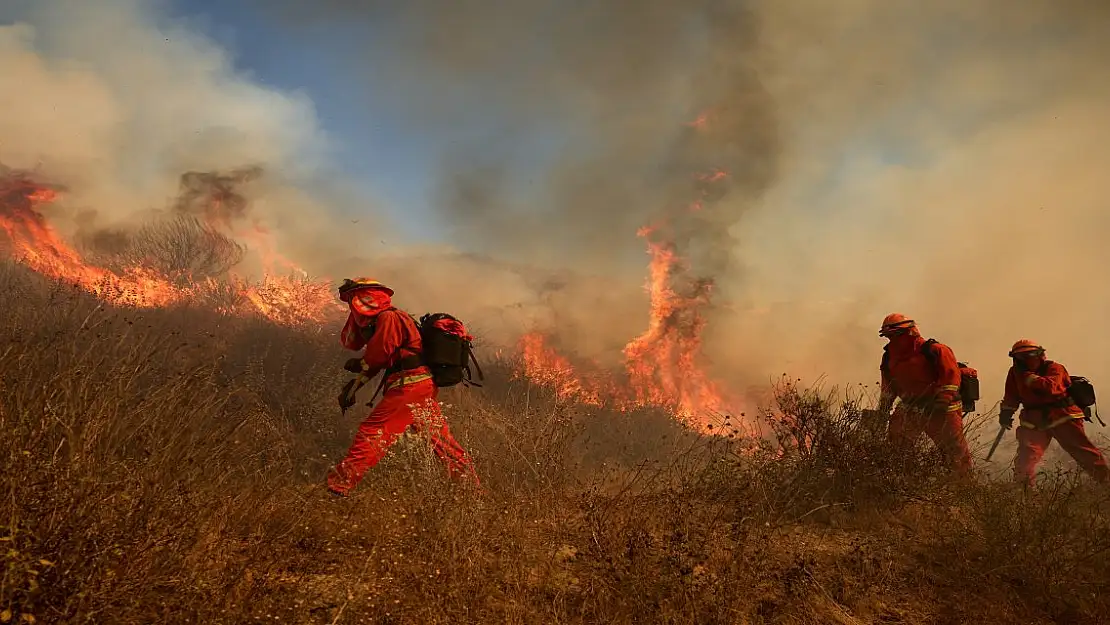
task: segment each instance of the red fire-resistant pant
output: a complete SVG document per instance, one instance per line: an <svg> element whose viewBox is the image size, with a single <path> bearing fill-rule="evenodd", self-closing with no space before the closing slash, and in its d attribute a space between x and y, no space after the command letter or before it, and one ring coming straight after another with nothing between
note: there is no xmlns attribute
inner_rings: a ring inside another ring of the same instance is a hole
<svg viewBox="0 0 1110 625"><path fill-rule="evenodd" d="M953 410L943 413L926 414L918 410L900 405L891 416L888 426L888 439L895 444L908 444L914 442L924 433L944 452L955 471L961 474L966 474L971 471L972 463L970 451L963 432L963 420L960 412Z"/></svg>
<svg viewBox="0 0 1110 625"><path fill-rule="evenodd" d="M479 481L469 456L451 434L437 402L438 390L433 380L429 379L387 390L366 420L360 426L346 456L327 476L328 489L337 494L346 495L359 483L367 471L378 463L409 426L414 426L429 438L435 455L446 464L451 478L467 478L477 485Z"/></svg>
<svg viewBox="0 0 1110 625"><path fill-rule="evenodd" d="M1110 482L1110 469L1104 456L1086 435L1082 419L1072 419L1049 429L1041 430L1023 427L1017 427L1016 436L1019 445L1014 468L1015 480L1030 485L1034 484L1036 469L1053 438L1078 463L1080 467L1097 480L1104 483Z"/></svg>

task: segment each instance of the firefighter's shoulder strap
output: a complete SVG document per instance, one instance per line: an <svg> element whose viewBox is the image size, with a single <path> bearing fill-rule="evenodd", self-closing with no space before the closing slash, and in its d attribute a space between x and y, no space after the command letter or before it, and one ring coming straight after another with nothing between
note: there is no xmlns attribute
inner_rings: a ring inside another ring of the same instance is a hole
<svg viewBox="0 0 1110 625"><path fill-rule="evenodd" d="M922 346L922 354L927 359L931 366L937 367L938 358L935 347L939 342L935 339L930 338L925 341ZM883 347L883 353L880 366L881 371L888 372L889 368L890 353L889 344Z"/></svg>
<svg viewBox="0 0 1110 625"><path fill-rule="evenodd" d="M394 307L382 311L378 316L392 312L400 317L400 322L404 328L402 341L395 354L400 355L394 364L382 372L380 381L372 397L366 405L370 406L384 389L388 379L391 374L408 369L414 369L423 365L423 360L419 351L412 347L414 336L412 330L415 326L415 320L407 313L401 311ZM406 350L411 353L407 355L402 355ZM407 323L410 319L413 323Z"/></svg>
<svg viewBox="0 0 1110 625"><path fill-rule="evenodd" d="M937 353L937 349L935 346L940 342L933 338L929 338L922 344L922 354L930 363L934 367L938 366L939 357Z"/></svg>

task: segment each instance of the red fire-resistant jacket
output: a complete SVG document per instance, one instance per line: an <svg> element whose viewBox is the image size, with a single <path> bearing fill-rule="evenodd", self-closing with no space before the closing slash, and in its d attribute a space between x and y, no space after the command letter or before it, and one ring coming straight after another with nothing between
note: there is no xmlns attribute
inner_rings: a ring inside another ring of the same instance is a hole
<svg viewBox="0 0 1110 625"><path fill-rule="evenodd" d="M383 370L395 367L403 357L421 354L422 343L419 331L413 319L402 311L392 308L381 311L374 319L363 324L373 323L374 331L369 340L364 338L355 312L350 313L341 333L341 342L347 349L356 350L365 347L362 358L366 366L365 377L372 378Z"/></svg>
<svg viewBox="0 0 1110 625"><path fill-rule="evenodd" d="M932 362L924 352L926 339L920 336L913 336L903 340L893 340L887 350L889 355L887 365L882 371L881 387L883 396L893 403L893 398L897 397L906 403L918 404L931 403L956 405L959 401L958 395L961 376L955 355L949 347L941 343L934 343L931 347L935 356Z"/></svg>
<svg viewBox="0 0 1110 625"><path fill-rule="evenodd" d="M1067 390L1071 383L1070 377L1065 367L1059 363L1052 361L1047 361L1035 372L1021 372L1011 367L1006 377L1004 398L1001 404L1002 409L1016 410L1019 406L1023 407L1020 417L1020 425L1027 428L1038 429L1048 429L1072 419L1084 418L1083 411L1071 401Z"/></svg>

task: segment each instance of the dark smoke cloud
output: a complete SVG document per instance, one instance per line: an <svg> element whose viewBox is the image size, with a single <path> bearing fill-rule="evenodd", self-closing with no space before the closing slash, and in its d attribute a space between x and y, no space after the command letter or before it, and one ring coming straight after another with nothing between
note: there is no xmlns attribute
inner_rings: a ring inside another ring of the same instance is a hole
<svg viewBox="0 0 1110 625"><path fill-rule="evenodd" d="M263 163L267 175L250 183L251 215L265 215L282 253L334 276L375 274L395 285L402 306L453 311L493 330L556 329L579 350L612 355L647 324L643 292L644 242L634 234L644 224L662 225L655 234L692 259L687 294L711 282L717 307L704 345L717 372L739 387L784 371L839 381L874 380L881 343L875 327L886 313L901 309L979 369L987 398L999 394L1009 344L1025 335L1039 340L1072 371L1110 380L1101 331L1110 308L1107 199L1110 195L1110 4L1101 0L934 0L761 0L726 2L479 0L386 2L255 0L283 29L283 45L346 48L323 69L345 80L346 96L398 109L402 132L433 149L439 170L430 185L457 237L442 249L396 248L372 205L352 193L335 202L337 179L309 186L282 182L327 170L310 102L265 88L236 73L226 52L181 25L161 25L140 0L42 0L2 5L0 17L19 24L0 27L0 88L8 107L0 117L0 161L25 170L43 161L52 178L73 187L68 200L116 222L174 198L182 171L226 171L246 163ZM710 182L695 177L719 168L730 176ZM704 113L705 127L688 125Z"/></svg>
<svg viewBox="0 0 1110 625"><path fill-rule="evenodd" d="M240 189L241 185L257 179L263 175L263 168L259 166L246 166L226 172L212 172L190 171L180 175L180 192L173 205L173 209L180 214L202 217L210 224L223 226L229 230L233 221L247 216L250 200Z"/></svg>
<svg viewBox="0 0 1110 625"><path fill-rule="evenodd" d="M724 0L599 0L584 2L466 0L458 2L419 0L404 3L332 0L283 14L299 23L375 26L364 39L381 43L388 57L372 45L358 57L366 62L367 79L405 110L412 129L440 134L442 144L436 188L436 202L464 245L516 258L606 272L643 270L643 243L634 236L640 226L665 220L667 235L692 262L695 273L712 276L729 270L732 244L728 230L774 181L780 146L775 107L762 86L753 61L759 41L759 22L743 2ZM703 195L695 176L721 169L730 173L701 213L688 212L688 206ZM711 124L698 129L688 123L708 112Z"/></svg>
<svg viewBox="0 0 1110 625"><path fill-rule="evenodd" d="M693 259L692 277L714 277L722 310L712 318L706 345L714 365L734 383L763 382L782 371L849 382L875 380L882 341L875 334L882 316L897 309L918 318L926 333L946 341L982 372L987 408L1000 392L1009 344L1027 334L1051 346L1055 356L1100 380L1110 376L1101 348L1091 349L1091 333L1110 309L1105 233L1110 135L1110 3L1087 0L1014 2L1002 1L768 0L743 4L696 2L490 2L328 3L297 20L310 38L325 24L375 22L385 38L352 55L352 72L405 108L414 131L432 134L441 147L440 198L462 241L490 252L596 271L640 273L645 259L634 229L670 214L674 221L662 233ZM583 343L644 328L631 303L618 314L595 309L564 329ZM733 175L701 212L685 213L685 206L704 190L692 176L716 167ZM703 131L684 124L705 112L718 115ZM578 298L547 299L572 310ZM616 321L590 326L598 315Z"/></svg>

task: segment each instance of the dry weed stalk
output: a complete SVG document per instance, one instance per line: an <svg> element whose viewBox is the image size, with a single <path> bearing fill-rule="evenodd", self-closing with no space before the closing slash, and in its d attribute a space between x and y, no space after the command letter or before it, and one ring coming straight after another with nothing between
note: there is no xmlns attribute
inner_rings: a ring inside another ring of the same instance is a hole
<svg viewBox="0 0 1110 625"><path fill-rule="evenodd" d="M322 489L323 472L344 450L361 415L341 418L333 406L343 355L330 335L215 314L200 307L143 311L112 309L65 285L49 284L16 266L4 266L0 282L7 299L0 342L0 500L5 501L0 519L0 621L145 623L149 622L444 623L452 622L583 623L1053 622L1094 623L1110 606L1101 589L1110 581L1106 494L1071 476L1049 476L1035 493L988 481L953 484L928 443L894 454L880 431L861 420L859 391L807 389L783 379L760 418L769 426L765 439L696 435L659 412L623 414L568 403L511 376L514 361L488 362L485 389L448 389L440 396L452 429L474 457L489 495L482 498L452 484L421 439L402 441L348 500L331 500Z"/></svg>

